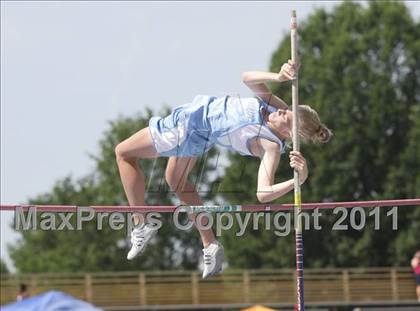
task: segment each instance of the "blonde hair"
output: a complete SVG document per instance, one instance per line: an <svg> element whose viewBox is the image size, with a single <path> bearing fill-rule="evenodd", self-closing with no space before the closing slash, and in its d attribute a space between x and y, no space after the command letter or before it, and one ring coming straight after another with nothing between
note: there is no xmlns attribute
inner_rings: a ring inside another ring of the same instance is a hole
<svg viewBox="0 0 420 311"><path fill-rule="evenodd" d="M310 141L314 143L325 143L329 141L333 135L332 131L324 124L321 122L317 112L314 109L307 105L299 105L299 135L301 139L305 142Z"/></svg>

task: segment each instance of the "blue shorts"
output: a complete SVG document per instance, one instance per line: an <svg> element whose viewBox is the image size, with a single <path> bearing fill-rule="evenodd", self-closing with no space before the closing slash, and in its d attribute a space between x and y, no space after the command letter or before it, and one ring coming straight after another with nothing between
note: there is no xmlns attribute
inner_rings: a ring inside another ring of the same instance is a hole
<svg viewBox="0 0 420 311"><path fill-rule="evenodd" d="M216 141L211 134L211 129L206 119L208 104L217 97L200 95L195 97L192 103L176 107L172 113L164 118L160 117L152 117L149 122L149 130L152 137L155 148L159 155L165 157L187 157L198 156L203 154L213 147Z"/></svg>

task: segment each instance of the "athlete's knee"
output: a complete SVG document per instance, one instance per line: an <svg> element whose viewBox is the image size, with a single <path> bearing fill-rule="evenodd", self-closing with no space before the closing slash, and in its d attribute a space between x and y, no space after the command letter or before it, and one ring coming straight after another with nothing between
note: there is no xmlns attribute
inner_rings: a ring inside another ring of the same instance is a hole
<svg viewBox="0 0 420 311"><path fill-rule="evenodd" d="M116 146L114 150L117 162L130 160L131 158L128 154L124 145L124 142L121 142Z"/></svg>

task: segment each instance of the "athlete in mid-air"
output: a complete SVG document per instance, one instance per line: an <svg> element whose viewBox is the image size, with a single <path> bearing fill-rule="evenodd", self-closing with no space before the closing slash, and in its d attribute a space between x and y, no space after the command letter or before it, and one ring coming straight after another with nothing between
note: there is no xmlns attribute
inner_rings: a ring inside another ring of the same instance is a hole
<svg viewBox="0 0 420 311"><path fill-rule="evenodd" d="M144 196L145 188L144 175L137 163L138 159L147 159L159 157L169 157L165 174L166 180L182 203L188 205L203 205L203 201L188 180L188 176L200 155L206 152L216 144L226 147L233 151L245 156L259 157L261 162L258 174L257 198L261 202L267 202L277 199L293 189L293 179L278 183L273 181L281 156L285 151L285 141L292 138L292 112L284 101L271 93L265 83L275 81L280 82L294 79L299 66L290 61L282 65L280 73L260 72L244 72L243 81L259 98L242 98L227 96L220 97L203 95L196 96L191 103L176 107L167 117L151 117L148 126L117 145L115 151L119 170L125 193L130 205L145 206ZM304 142L325 143L330 139L332 133L321 121L316 111L309 106L299 105L299 136ZM223 246L216 240L212 229L203 230L198 228L203 243L204 263L203 279L221 271L224 253ZM130 260L143 251L157 231L155 227L141 221L140 217L135 217L134 222L136 226L131 234L132 246L126 258ZM291 168L298 170L301 184L307 179L308 171L306 161L301 153L292 151L289 155Z"/></svg>

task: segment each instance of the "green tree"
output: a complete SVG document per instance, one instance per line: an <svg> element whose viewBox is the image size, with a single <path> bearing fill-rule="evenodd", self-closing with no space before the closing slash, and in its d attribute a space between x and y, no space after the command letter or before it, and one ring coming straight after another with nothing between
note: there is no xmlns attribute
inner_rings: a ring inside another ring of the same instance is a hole
<svg viewBox="0 0 420 311"><path fill-rule="evenodd" d="M420 69L420 40L419 23L413 20L404 4L399 2L381 2L372 1L366 6L346 1L330 12L320 8L299 25L299 48L301 67L299 81L300 102L309 104L318 111L322 120L335 132L332 141L324 146L302 146L302 151L309 162L310 176L302 190L304 202L337 201L420 197L420 187L418 169L420 165L419 141ZM337 217L323 210L322 224L325 230L305 232L306 265L311 266L354 266L407 264L407 259L413 253L419 230L419 208L406 207L399 210L399 231L392 231L389 217L385 217L385 210L381 212L381 231L374 231L372 225L373 217L368 217L367 227L362 231L352 230L336 232L329 231ZM278 238L272 234L249 230L239 246L232 232L225 235L224 240L230 265L236 267L294 266L294 237ZM244 159L232 153L228 158L232 164L225 172L220 188L226 200L244 203L255 202L256 182L259 161ZM272 56L270 71L278 72L282 63L290 57L290 38L286 36ZM290 102L290 83L272 84L275 93ZM293 177L286 158L284 156L276 177L277 181ZM292 195L287 195L275 203L293 202ZM251 181L244 186L243 180Z"/></svg>
<svg viewBox="0 0 420 311"><path fill-rule="evenodd" d="M172 223L170 215L162 215L163 225L153 244L149 247L142 256L132 261L126 261L126 255L129 245L126 233L126 227L122 230L112 230L107 224L106 217L102 230L98 231L96 218L83 226L83 230L75 231L64 230L60 231L22 231L22 238L17 245L10 247L11 256L18 271L23 272L101 271L148 269L192 269L197 267L198 261L201 257L201 246L198 233L193 229L188 232L176 230ZM64 204L81 206L94 205L127 205L115 160L114 149L117 144L141 128L145 127L153 113L148 109L145 116L140 115L132 118L121 118L110 123L109 127L100 142L100 151L98 155L91 157L95 164L95 170L83 178L76 179L67 177L57 182L51 191L30 200L29 204ZM141 160L140 164L146 176L146 183L151 185L146 191L146 201L148 205L170 205L175 203L175 195L169 190L164 179L164 172L166 165L166 159L162 158L155 160ZM208 183L208 175L216 168L211 163L211 158L216 156L216 151L212 151L207 156L200 159L192 173L192 180L197 182L198 177L200 185ZM71 223L76 226L74 218ZM163 114L168 113L167 108Z"/></svg>
<svg viewBox="0 0 420 311"><path fill-rule="evenodd" d="M1 258L0 260L0 274L8 274L9 272L9 271L6 264L5 263Z"/></svg>

